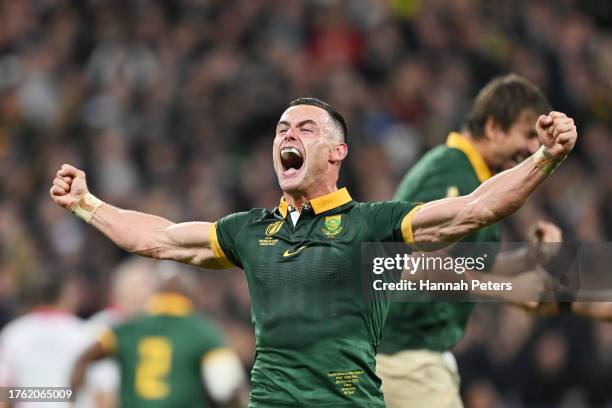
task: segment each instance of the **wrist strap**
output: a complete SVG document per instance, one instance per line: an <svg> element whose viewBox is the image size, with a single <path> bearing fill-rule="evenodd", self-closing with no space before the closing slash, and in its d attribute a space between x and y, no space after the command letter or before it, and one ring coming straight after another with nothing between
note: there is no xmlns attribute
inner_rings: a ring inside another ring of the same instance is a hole
<svg viewBox="0 0 612 408"><path fill-rule="evenodd" d="M549 153L547 148L543 144L536 153L532 156L535 166L541 170L544 173L548 175L552 173L555 168L560 165L563 159L560 160L554 157Z"/></svg>
<svg viewBox="0 0 612 408"><path fill-rule="evenodd" d="M104 202L99 199L92 194L91 193L87 193L71 206L71 211L79 218L83 220L89 224L93 218L95 212Z"/></svg>

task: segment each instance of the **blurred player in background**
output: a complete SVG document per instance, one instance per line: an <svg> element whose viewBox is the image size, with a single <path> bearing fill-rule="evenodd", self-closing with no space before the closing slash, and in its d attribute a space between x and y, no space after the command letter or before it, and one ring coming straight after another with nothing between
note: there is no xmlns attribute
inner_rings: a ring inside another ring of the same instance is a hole
<svg viewBox="0 0 612 408"><path fill-rule="evenodd" d="M78 281L72 277L55 270L37 276L38 281L34 283L32 297L36 308L6 325L0 334L0 387L69 387L72 368L80 355L91 343L91 335L83 320L75 316L78 305ZM41 402L18 402L15 407L39 407ZM44 407L69 407L70 403L46 402Z"/></svg>
<svg viewBox="0 0 612 408"><path fill-rule="evenodd" d="M207 319L195 313L190 294L196 286L194 278L185 271L179 273L171 272L164 277L159 291L149 299L147 313L119 325L104 333L100 340L83 353L74 367L72 386L75 391L82 385L86 368L94 361L111 356L119 363L121 377L119 407L203 407L206 401L203 384L214 401L230 406L241 406L240 390L245 386L245 376L239 359L235 353L227 348L217 327Z"/></svg>
<svg viewBox="0 0 612 408"><path fill-rule="evenodd" d="M338 189L337 185L341 163L348 153L346 124L343 117L328 104L314 98L304 98L291 102L278 122L273 147L273 163L283 195L279 206L273 210L260 209L229 215L216 223L200 222L174 223L158 216L120 209L104 203L88 191L85 172L65 164L56 174L50 193L55 202L90 223L123 249L145 256L179 261L201 267L226 268L236 265L245 270L251 294L257 349L252 378L251 406L384 406L379 380L374 371L376 353L388 307L385 302L366 302L362 299L360 254L362 242L404 242L411 246L443 247L482 227L496 222L520 208L528 197L573 148L577 135L572 120L558 113L539 116L537 123L537 134L542 146L532 157L511 170L493 177L468 196L448 198L419 206L401 201L360 203L353 201L346 189Z"/></svg>
<svg viewBox="0 0 612 408"><path fill-rule="evenodd" d="M449 133L446 144L433 149L414 165L399 186L395 198L415 202L427 202L447 197L468 195L499 171L511 168L536 152L540 145L535 127L538 116L550 111L549 103L537 87L524 78L512 74L495 79L482 89L473 104L463 131ZM377 359L377 372L383 381L382 386L388 407L462 407L459 391L459 376L455 360L450 350L463 336L474 302L450 302L395 302L391 305ZM549 278L544 270L536 271L537 263L544 264L552 254L538 253L525 249L500 254L495 261L495 250L487 260L490 273L497 275L519 275L504 281L513 281L516 287L532 287L539 301L537 290L545 290ZM501 241L501 225L494 224L477 231L464 238L463 242L495 243ZM541 222L532 231L531 242L558 242L562 239L560 230L552 224ZM511 290L507 296L514 296Z"/></svg>
<svg viewBox="0 0 612 408"><path fill-rule="evenodd" d="M108 307L92 316L87 323L94 335L94 340L100 337L103 331L116 326L146 310L147 301L156 290L158 285L160 264L143 258L134 257L122 262L112 272L110 295L110 303ZM87 408L109 408L117 406L117 399L120 379L119 368L116 361L111 357L91 364L87 371L84 384L79 393L78 407Z"/></svg>

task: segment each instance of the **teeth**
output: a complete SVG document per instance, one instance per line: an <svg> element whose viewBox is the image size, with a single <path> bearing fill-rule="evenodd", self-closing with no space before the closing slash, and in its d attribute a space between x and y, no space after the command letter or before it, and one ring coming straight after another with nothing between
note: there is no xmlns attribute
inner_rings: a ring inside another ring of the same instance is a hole
<svg viewBox="0 0 612 408"><path fill-rule="evenodd" d="M285 147L281 149L281 154L293 153L300 157L302 156L301 154L296 148L292 147Z"/></svg>

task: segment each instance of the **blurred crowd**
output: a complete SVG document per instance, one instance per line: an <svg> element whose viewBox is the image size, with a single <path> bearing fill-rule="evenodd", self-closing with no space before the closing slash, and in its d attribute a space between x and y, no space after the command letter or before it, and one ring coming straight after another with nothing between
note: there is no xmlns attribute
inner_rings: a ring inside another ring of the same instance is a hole
<svg viewBox="0 0 612 408"><path fill-rule="evenodd" d="M555 108L575 118L580 138L577 150L526 206L505 223L505 239L519 241L536 218L552 220L562 227L565 240L606 241L612 234L612 3L606 0L501 0L174 0L156 1L86 0L17 0L0 2L0 327L29 307L28 289L45 270L57 268L74 273L80 283L78 314L84 318L107 306L110 270L127 255L86 225L52 203L48 194L54 174L62 163L71 163L87 171L90 188L99 198L122 207L156 213L174 221L215 220L226 214L252 207L275 207L280 197L270 153L276 121L289 101L301 96L316 96L331 103L347 118L349 154L340 182L360 201L390 199L401 177L425 150L444 141L449 131L459 129L476 91L495 76L515 71L541 86ZM612 402L612 324L597 324L566 317L536 320L518 310L490 304L478 307L465 340L457 347L467 407L603 406ZM248 289L241 271L201 271L198 306L221 322L247 368L252 363L254 345Z"/></svg>

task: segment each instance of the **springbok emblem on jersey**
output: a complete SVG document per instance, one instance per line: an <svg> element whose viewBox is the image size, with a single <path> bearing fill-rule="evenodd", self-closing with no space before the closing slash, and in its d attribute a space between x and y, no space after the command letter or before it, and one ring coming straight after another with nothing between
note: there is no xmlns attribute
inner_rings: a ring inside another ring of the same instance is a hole
<svg viewBox="0 0 612 408"><path fill-rule="evenodd" d="M326 216L324 222L324 226L321 230L328 238L332 238L339 234L343 229L341 224L342 220L342 215L334 215L332 216Z"/></svg>

